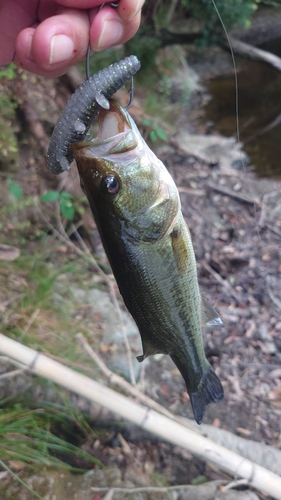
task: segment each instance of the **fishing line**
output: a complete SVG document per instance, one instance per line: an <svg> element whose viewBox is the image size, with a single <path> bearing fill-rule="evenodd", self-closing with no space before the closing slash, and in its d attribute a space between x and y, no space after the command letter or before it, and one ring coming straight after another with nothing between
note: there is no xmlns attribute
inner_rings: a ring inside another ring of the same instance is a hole
<svg viewBox="0 0 281 500"><path fill-rule="evenodd" d="M211 0L215 10L217 14L223 29L229 45L233 66L234 71L235 87L235 101L236 123L236 128L237 142L240 142L240 136L239 115L239 102L238 83L237 70L235 58L230 38L229 36L225 25L218 9L216 5L215 0ZM241 160L244 170L244 163L242 157Z"/></svg>
<svg viewBox="0 0 281 500"><path fill-rule="evenodd" d="M90 77L90 65L91 47L90 42L89 42L86 54L85 68L86 74L86 79L88 80ZM112 2L108 4L106 5L108 5L114 9L117 9L119 5L119 1L115 2ZM105 2L101 4L98 10L99 13L106 4L106 2Z"/></svg>
<svg viewBox="0 0 281 500"><path fill-rule="evenodd" d="M90 42L89 42L86 54L85 65L86 79L89 80L90 76L90 65L91 47ZM127 111L132 106L134 99L134 82L133 77L132 75L131 80L129 92L129 102L125 108ZM108 5L114 9L117 9L119 5L119 2L112 2L108 4ZM99 9L98 13L106 4L107 3L102 3L99 8Z"/></svg>
<svg viewBox="0 0 281 500"><path fill-rule="evenodd" d="M212 3L221 24L229 45L233 66L234 71L235 89L235 102L236 124L236 132L237 142L240 143L240 135L239 112L239 98L238 83L237 68L233 49L230 38L223 20L215 2L215 0L211 0ZM254 214L255 226L260 243L262 243L261 235L258 224L256 203L253 201ZM242 155L240 159L244 174L246 177L246 169L244 161ZM253 199L254 199L254 193L250 184L248 182L249 189Z"/></svg>
<svg viewBox="0 0 281 500"><path fill-rule="evenodd" d="M211 0L216 13L218 17L224 32L229 45L233 66L234 70L235 92L235 102L236 124L236 130L237 142L240 142L240 135L239 112L239 98L238 83L237 68L234 53L229 35L228 34L226 27L219 11L215 2L215 0ZM257 218L257 209L255 201L253 204L254 212L255 227L260 242L262 245L262 240ZM243 157L240 159L245 177L247 173L246 168ZM270 298L272 300L270 288L266 279L265 287ZM254 193L252 187L248 181L249 190L254 200ZM269 364L272 368L275 364ZM256 363L252 363L250 364L256 365ZM278 367L277 363L275 367Z"/></svg>

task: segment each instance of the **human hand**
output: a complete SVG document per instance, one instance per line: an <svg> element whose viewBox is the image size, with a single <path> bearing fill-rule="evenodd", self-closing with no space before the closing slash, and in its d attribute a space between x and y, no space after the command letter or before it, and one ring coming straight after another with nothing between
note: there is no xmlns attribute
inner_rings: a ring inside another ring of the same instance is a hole
<svg viewBox="0 0 281 500"><path fill-rule="evenodd" d="M105 49L125 42L135 34L139 26L141 11L144 0L120 0L116 10L106 5L100 10L100 6L105 2L98 0L0 0L0 65L4 65L14 61L16 65L31 72L48 77L56 77L62 75L74 64L85 58L89 41L93 51L101 51Z"/></svg>

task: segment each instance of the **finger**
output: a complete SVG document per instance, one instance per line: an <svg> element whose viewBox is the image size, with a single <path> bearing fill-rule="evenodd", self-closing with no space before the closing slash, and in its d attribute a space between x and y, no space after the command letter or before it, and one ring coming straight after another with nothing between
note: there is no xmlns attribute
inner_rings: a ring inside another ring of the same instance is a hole
<svg viewBox="0 0 281 500"><path fill-rule="evenodd" d="M118 13L121 19L125 21L131 21L140 11L143 5L145 0L119 0ZM79 9L92 9L96 7L100 7L104 2L103 0L79 0ZM77 0L57 0L57 3L66 7L74 8L77 7ZM105 3L109 3L109 0L108 1Z"/></svg>
<svg viewBox="0 0 281 500"><path fill-rule="evenodd" d="M45 76L58 76L64 74L69 68L73 64L85 58L85 56L89 41L89 31L90 25L87 11L81 11L72 9L68 9L57 15L44 20L35 30L28 28L22 31L17 38L15 63L27 70Z"/></svg>
<svg viewBox="0 0 281 500"><path fill-rule="evenodd" d="M139 28L140 22L140 12L135 16L133 20L129 21L125 21L120 18L118 11L109 7L105 7L97 13L96 9L90 10L90 20L91 24L90 33L91 50L98 52L110 47L123 43L132 38Z"/></svg>
<svg viewBox="0 0 281 500"><path fill-rule="evenodd" d="M123 21L132 21L136 16L140 14L142 8L145 0L120 0L117 10L120 17Z"/></svg>
<svg viewBox="0 0 281 500"><path fill-rule="evenodd" d="M19 32L27 26L31 26L36 20L36 15L35 0L30 0L26 6L23 2L21 3L10 0L7 2L0 2L0 65L9 64L14 58L16 39Z"/></svg>

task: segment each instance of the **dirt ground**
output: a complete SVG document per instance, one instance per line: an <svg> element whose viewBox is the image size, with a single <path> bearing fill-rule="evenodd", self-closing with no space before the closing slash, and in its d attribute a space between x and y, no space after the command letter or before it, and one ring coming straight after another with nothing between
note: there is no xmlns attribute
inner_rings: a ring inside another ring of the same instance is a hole
<svg viewBox="0 0 281 500"><path fill-rule="evenodd" d="M180 191L183 213L190 229L197 261L199 281L202 292L221 314L225 327L215 329L204 329L203 333L207 357L216 370L224 386L225 398L221 403L209 407L203 421L245 437L281 448L281 225L281 183L256 178L251 165L246 169L222 169L220 165L203 163L192 157L187 157L168 140L167 144L158 146L156 151L171 173ZM21 145L20 154L20 167L15 176L28 194L39 194L45 189L54 188L60 180L55 179L45 170L44 161L49 134L57 116L70 92L62 82L55 86L39 77L26 77L7 84L15 89L22 100L18 115ZM152 471L166 475L168 480L174 483L184 482L207 472L209 477L218 477L207 466L172 446L124 433L134 452ZM183 381L169 357L151 359L145 368L144 381L146 393L174 413L192 418L192 413ZM117 431L112 430L112 437L103 444L99 458L108 464L117 463L123 468L130 462L118 440Z"/></svg>

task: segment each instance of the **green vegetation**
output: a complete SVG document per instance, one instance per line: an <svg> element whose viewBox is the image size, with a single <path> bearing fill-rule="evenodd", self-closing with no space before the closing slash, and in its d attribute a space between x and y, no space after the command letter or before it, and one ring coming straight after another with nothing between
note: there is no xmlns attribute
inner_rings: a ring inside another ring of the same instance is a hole
<svg viewBox="0 0 281 500"><path fill-rule="evenodd" d="M12 80L16 78L16 72L17 66L13 63L11 63L2 70L0 70L0 80L5 79Z"/></svg>
<svg viewBox="0 0 281 500"><path fill-rule="evenodd" d="M7 163L15 163L18 158L18 146L14 131L11 125L14 121L15 117L15 111L18 105L12 93L0 87L0 144L1 156L5 161ZM12 63L0 71L0 82L7 80L14 80L16 77L16 65Z"/></svg>
<svg viewBox="0 0 281 500"><path fill-rule="evenodd" d="M252 15L259 6L264 5L275 7L281 6L281 0L272 1L250 0L180 0L171 2L170 0L160 0L156 2L152 0L147 0L143 8L142 25L136 36L126 44L126 54L134 53L142 60L142 68L150 68L154 65L158 49L171 44L182 44L195 43L200 46L219 44L225 35L221 19L227 31L236 26L250 26Z"/></svg>
<svg viewBox="0 0 281 500"><path fill-rule="evenodd" d="M144 135L148 135L151 142L155 142L159 139L163 141L167 141L167 135L164 129L159 126L154 120L143 119L142 121L142 125L146 128L146 130Z"/></svg>
<svg viewBox="0 0 281 500"><path fill-rule="evenodd" d="M10 178L8 178L7 181L8 186L11 193L17 200L20 200L23 196L23 191L20 185Z"/></svg>
<svg viewBox="0 0 281 500"><path fill-rule="evenodd" d="M18 145L14 130L11 126L15 119L15 111L18 105L13 99L12 96L7 93L2 92L0 86L0 148L1 152L0 161L0 168L3 163L14 166L18 159ZM1 78L1 71L0 73L0 80Z"/></svg>
<svg viewBox="0 0 281 500"><path fill-rule="evenodd" d="M28 404L14 403L6 407L3 401L0 401L0 453L1 459L8 464L12 461L19 461L28 466L36 469L40 466L67 468L73 470L82 470L71 466L68 462L74 461L78 458L82 459L88 463L102 466L101 462L88 453L54 434L51 429L67 428L75 425L81 434L88 435L91 431L85 420L82 420L75 410L48 403L37 404L36 409L30 400Z"/></svg>
<svg viewBox="0 0 281 500"><path fill-rule="evenodd" d="M58 191L49 191L42 196L41 195L40 201L43 203L53 202L58 201L60 208L61 215L69 221L73 221L76 212L81 214L85 211L82 206L79 202L84 199L84 197L80 198L75 202L72 195L65 191L60 192Z"/></svg>

